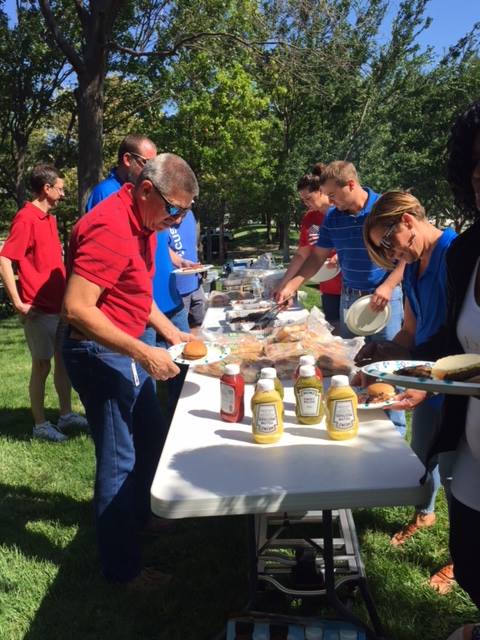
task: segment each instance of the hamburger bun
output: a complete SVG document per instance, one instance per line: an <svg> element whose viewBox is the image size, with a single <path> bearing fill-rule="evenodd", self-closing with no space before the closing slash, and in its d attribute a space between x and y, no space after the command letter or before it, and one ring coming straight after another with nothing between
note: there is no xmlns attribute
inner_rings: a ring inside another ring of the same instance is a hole
<svg viewBox="0 0 480 640"><path fill-rule="evenodd" d="M202 358L207 355L207 347L203 341L199 340L192 340L194 341L187 342L184 347L182 353L183 358L190 360L194 360Z"/></svg>
<svg viewBox="0 0 480 640"><path fill-rule="evenodd" d="M384 402L391 399L396 395L396 391L394 387L390 384L377 382L372 384L367 387L368 402L377 403Z"/></svg>
<svg viewBox="0 0 480 640"><path fill-rule="evenodd" d="M480 376L480 354L459 354L442 358L436 361L432 368L432 377L440 380L459 381L471 381L475 382L479 381L478 376Z"/></svg>

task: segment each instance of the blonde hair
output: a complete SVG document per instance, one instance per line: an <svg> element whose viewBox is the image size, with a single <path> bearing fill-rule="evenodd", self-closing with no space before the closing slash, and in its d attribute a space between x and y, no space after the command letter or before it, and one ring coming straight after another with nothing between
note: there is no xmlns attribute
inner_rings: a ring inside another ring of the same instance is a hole
<svg viewBox="0 0 480 640"><path fill-rule="evenodd" d="M355 167L351 162L343 161L332 161L323 168L320 177L320 184L324 184L328 180L333 180L340 186L345 186L351 179L359 183L359 177Z"/></svg>
<svg viewBox="0 0 480 640"><path fill-rule="evenodd" d="M363 232L364 242L370 257L373 262L385 269L392 270L396 265L389 259L383 247L375 246L371 240L370 235L373 229L387 230L395 224L400 222L403 215L407 213L420 220L426 220L425 210L417 198L410 193L398 191L390 191L382 195L375 203L371 211L365 219L363 227Z"/></svg>

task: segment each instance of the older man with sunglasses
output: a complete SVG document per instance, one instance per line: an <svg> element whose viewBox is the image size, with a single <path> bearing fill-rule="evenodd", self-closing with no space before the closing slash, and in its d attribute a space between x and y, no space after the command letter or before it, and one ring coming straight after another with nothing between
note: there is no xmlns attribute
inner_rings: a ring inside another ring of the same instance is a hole
<svg viewBox="0 0 480 640"><path fill-rule="evenodd" d="M145 589L161 586L166 580L165 575L151 568L141 568L138 532L148 524L150 516L149 491L166 433L153 379L166 380L178 374L179 370L165 350L150 345L140 340L147 324L165 336L165 323L172 324L159 311L152 297L152 277L154 268L157 232L168 229L182 210L189 208L198 191L197 179L184 159L172 154L160 154L146 164L135 185L126 182L119 191L100 203L74 226L68 257L69 279L64 301L64 311L70 326L63 350L67 370L85 408L94 440L97 463L94 500L99 550L103 572L107 580Z"/></svg>

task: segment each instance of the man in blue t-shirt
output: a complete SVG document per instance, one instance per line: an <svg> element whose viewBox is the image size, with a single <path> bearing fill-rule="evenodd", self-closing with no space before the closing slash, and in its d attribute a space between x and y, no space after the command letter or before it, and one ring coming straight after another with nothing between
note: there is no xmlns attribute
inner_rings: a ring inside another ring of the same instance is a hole
<svg viewBox="0 0 480 640"><path fill-rule="evenodd" d="M172 253L172 260L177 267L183 267L198 263L197 232L197 224L193 213L190 209L180 220L178 224L172 226L168 231L168 244ZM201 327L205 314L206 297L201 285L200 275L196 274L184 275L176 275L176 286L183 299L183 303L188 314L188 321L191 328Z"/></svg>
<svg viewBox="0 0 480 640"><path fill-rule="evenodd" d="M353 163L342 161L334 161L327 165L320 176L321 189L328 196L333 207L328 213L320 230L317 245L299 271L276 295L277 300L281 301L293 294L302 284L316 273L331 254L333 248L337 253L343 280L340 307L340 333L343 338L353 337L345 322L346 313L352 304L361 297L372 294L371 307L380 312L389 302L391 310L390 320L380 332L366 337L366 342L381 340L391 340L400 330L403 318L403 299L400 285L406 263L401 262L391 273L375 265L370 258L363 237L363 224L379 195L369 188L361 185ZM404 412L389 412L390 417L400 433L404 434L406 429Z"/></svg>

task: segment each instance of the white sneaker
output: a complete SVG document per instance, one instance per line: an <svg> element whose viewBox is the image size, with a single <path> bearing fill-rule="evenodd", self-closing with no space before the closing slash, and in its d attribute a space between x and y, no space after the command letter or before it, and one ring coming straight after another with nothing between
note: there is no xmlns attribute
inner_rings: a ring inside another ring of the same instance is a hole
<svg viewBox="0 0 480 640"><path fill-rule="evenodd" d="M57 427L60 432L64 433L71 430L83 429L87 429L89 425L85 417L75 412L71 412L71 413L60 416L57 422Z"/></svg>
<svg viewBox="0 0 480 640"><path fill-rule="evenodd" d="M33 427L33 439L39 439L46 440L59 443L68 440L68 438L57 430L53 424L47 421L40 425Z"/></svg>

